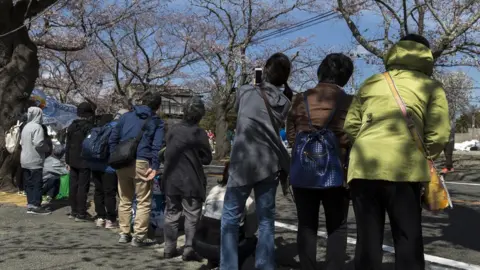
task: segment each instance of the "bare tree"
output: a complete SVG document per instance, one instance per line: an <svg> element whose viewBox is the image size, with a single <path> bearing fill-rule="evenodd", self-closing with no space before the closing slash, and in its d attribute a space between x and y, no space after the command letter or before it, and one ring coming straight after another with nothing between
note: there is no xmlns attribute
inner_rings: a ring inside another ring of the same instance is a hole
<svg viewBox="0 0 480 270"><path fill-rule="evenodd" d="M480 1L420 0L404 1L382 0L337 0L336 8L343 18L356 41L370 53L375 63L382 63L384 55L389 47L400 38L411 32L426 36L433 46L432 50L436 66L448 67L453 66L474 66L478 68L480 64L478 57L480 53ZM382 31L374 31L370 29L363 29L354 21L363 14L374 16L379 15Z"/></svg>

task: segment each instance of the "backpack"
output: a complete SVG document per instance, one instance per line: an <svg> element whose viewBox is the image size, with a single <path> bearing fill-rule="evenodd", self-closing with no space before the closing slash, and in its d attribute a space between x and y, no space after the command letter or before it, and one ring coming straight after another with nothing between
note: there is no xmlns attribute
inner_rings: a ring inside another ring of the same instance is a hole
<svg viewBox="0 0 480 270"><path fill-rule="evenodd" d="M17 124L10 128L10 130L6 132L5 137L5 147L10 154L14 153L17 148L18 148L20 141L21 131L21 127L22 123L19 121L17 121Z"/></svg>
<svg viewBox="0 0 480 270"><path fill-rule="evenodd" d="M114 126L113 122L100 127L96 127L91 130L84 140L82 144L82 148L81 155L82 158L88 161L106 161L109 156L109 138Z"/></svg>
<svg viewBox="0 0 480 270"><path fill-rule="evenodd" d="M310 129L309 131L301 131L296 136L294 148L292 150L292 161L290 175L290 180L292 187L302 188L323 189L343 186L344 180L344 168L340 156L340 149L338 140L333 131L328 128L336 112L336 107L332 110L324 126L320 128L313 127L310 115L307 96L304 92L303 96Z"/></svg>

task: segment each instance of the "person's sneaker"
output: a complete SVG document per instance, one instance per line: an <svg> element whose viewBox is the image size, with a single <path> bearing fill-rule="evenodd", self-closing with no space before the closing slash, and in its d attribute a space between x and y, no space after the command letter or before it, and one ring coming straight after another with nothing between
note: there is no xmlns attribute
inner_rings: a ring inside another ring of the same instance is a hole
<svg viewBox="0 0 480 270"><path fill-rule="evenodd" d="M105 226L106 229L115 229L119 227L117 222L115 221L113 221L107 220Z"/></svg>
<svg viewBox="0 0 480 270"><path fill-rule="evenodd" d="M85 222L89 221L88 217L86 216L77 215L75 218L75 222Z"/></svg>
<svg viewBox="0 0 480 270"><path fill-rule="evenodd" d="M49 196L44 196L46 197L42 200L42 204L41 204L42 206L50 204L52 201L54 199Z"/></svg>
<svg viewBox="0 0 480 270"><path fill-rule="evenodd" d="M76 214L70 213L68 215L69 220L70 219L75 219L76 218Z"/></svg>
<svg viewBox="0 0 480 270"><path fill-rule="evenodd" d="M48 215L52 213L52 212L47 209L41 208L42 207L39 207L35 208L31 208L27 209L27 213L29 214L38 215Z"/></svg>
<svg viewBox="0 0 480 270"><path fill-rule="evenodd" d="M132 237L130 235L126 234L120 234L120 237L118 242L123 244L130 243L132 241Z"/></svg>
<svg viewBox="0 0 480 270"><path fill-rule="evenodd" d="M193 250L189 250L191 251L185 252L182 256L182 260L186 262L190 261L201 262L203 261L203 258L197 253Z"/></svg>
<svg viewBox="0 0 480 270"><path fill-rule="evenodd" d="M105 219L99 218L97 218L95 222L96 226L99 227L105 227L106 222Z"/></svg>
<svg viewBox="0 0 480 270"><path fill-rule="evenodd" d="M156 240L152 239L150 239L146 237L142 239L140 239L136 237L134 237L131 242L131 245L135 247L139 247L150 246L155 245L157 243Z"/></svg>
<svg viewBox="0 0 480 270"><path fill-rule="evenodd" d="M22 196L26 196L26 192L24 191L20 191L19 190L18 195Z"/></svg>

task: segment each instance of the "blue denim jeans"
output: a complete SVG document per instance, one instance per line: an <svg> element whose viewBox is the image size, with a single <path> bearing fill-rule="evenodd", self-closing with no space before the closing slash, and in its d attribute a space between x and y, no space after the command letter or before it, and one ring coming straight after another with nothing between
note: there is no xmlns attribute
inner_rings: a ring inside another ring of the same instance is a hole
<svg viewBox="0 0 480 270"><path fill-rule="evenodd" d="M42 196L42 187L43 183L42 174L42 169L23 169L23 174L25 186L25 190L27 195L27 208L36 208L41 206Z"/></svg>
<svg viewBox="0 0 480 270"><path fill-rule="evenodd" d="M261 270L275 270L275 264L274 224L275 214L275 198L278 184L278 180L269 180L256 183L257 184L239 187L228 187L225 195L221 226L221 250L220 269L236 270L239 268L238 263L238 254L239 228L243 212L244 212L245 204L253 188L254 191L259 230L259 234L255 258L255 268Z"/></svg>

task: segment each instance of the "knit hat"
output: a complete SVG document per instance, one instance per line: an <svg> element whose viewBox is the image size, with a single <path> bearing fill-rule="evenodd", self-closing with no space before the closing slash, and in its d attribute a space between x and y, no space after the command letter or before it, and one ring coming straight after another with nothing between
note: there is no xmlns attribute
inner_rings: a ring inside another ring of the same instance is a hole
<svg viewBox="0 0 480 270"><path fill-rule="evenodd" d="M114 120L118 120L122 115L129 112L129 110L125 109L120 109L116 114Z"/></svg>
<svg viewBox="0 0 480 270"><path fill-rule="evenodd" d="M87 102L83 102L79 104L77 108L77 116L85 118L91 117L95 115L95 110L91 104Z"/></svg>

